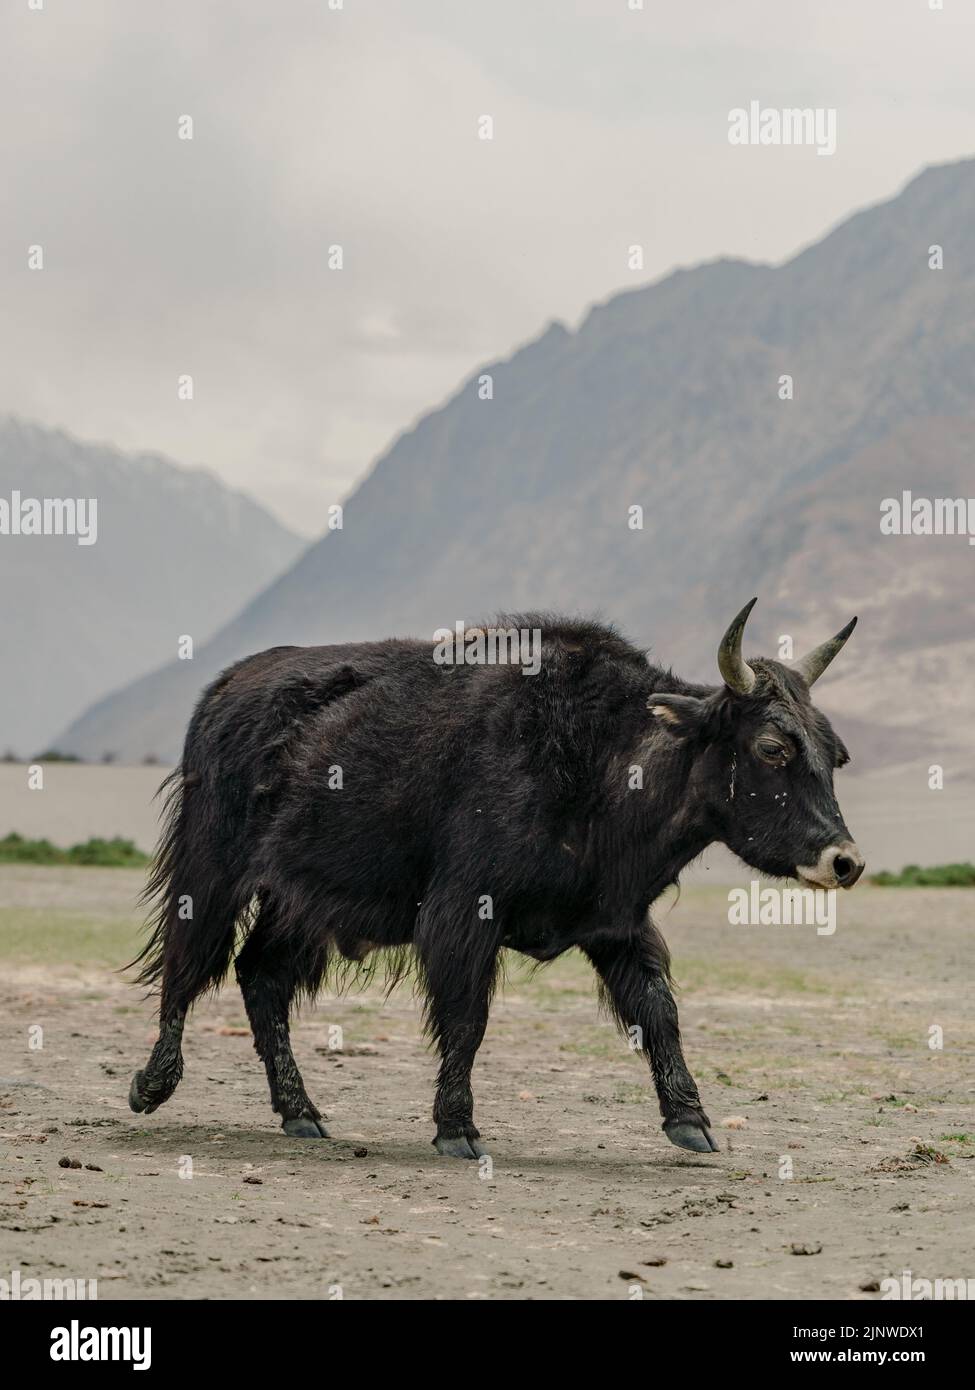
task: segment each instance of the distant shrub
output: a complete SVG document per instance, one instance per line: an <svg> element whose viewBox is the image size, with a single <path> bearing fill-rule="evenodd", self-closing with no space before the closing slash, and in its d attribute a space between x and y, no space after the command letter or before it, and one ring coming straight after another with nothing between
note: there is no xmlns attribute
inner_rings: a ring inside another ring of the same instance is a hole
<svg viewBox="0 0 975 1390"><path fill-rule="evenodd" d="M57 763L78 763L82 761L78 756L68 753L64 753L56 749L48 749L37 755L32 761L36 762Z"/></svg>
<svg viewBox="0 0 975 1390"><path fill-rule="evenodd" d="M149 862L149 856L137 848L132 841L118 837L108 840L96 837L65 849L57 846L46 839L27 839L14 832L0 840L0 863L18 863L52 865L74 865L108 867L141 867Z"/></svg>
<svg viewBox="0 0 975 1390"><path fill-rule="evenodd" d="M0 862L41 863L41 864L65 862L65 852L59 849L46 839L28 840L16 833L12 833L0 842Z"/></svg>
<svg viewBox="0 0 975 1390"><path fill-rule="evenodd" d="M67 862L75 864L111 867L141 867L149 862L150 856L140 850L131 840L115 837L109 840L94 837L83 843L76 844L67 850Z"/></svg>
<svg viewBox="0 0 975 1390"><path fill-rule="evenodd" d="M898 873L880 872L871 876L870 881L878 886L910 887L915 886L949 886L956 887L975 886L975 865L969 862L923 867L916 865L907 865Z"/></svg>

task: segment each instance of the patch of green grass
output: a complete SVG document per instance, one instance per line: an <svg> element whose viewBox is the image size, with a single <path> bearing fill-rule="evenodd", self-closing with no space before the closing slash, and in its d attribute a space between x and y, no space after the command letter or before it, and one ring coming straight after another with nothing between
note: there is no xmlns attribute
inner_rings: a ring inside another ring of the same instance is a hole
<svg viewBox="0 0 975 1390"><path fill-rule="evenodd" d="M116 837L110 840L94 837L65 849L55 845L47 839L29 839L12 832L0 841L0 863L16 863L46 865L72 865L106 867L142 867L149 863L150 856L139 850L131 840Z"/></svg>
<svg viewBox="0 0 975 1390"><path fill-rule="evenodd" d="M975 1134L962 1132L953 1134L944 1134L940 1137L941 1141L953 1142L959 1144L965 1145L975 1143Z"/></svg>
<svg viewBox="0 0 975 1390"><path fill-rule="evenodd" d="M895 1051L912 1050L918 1048L919 1042L917 1036L910 1034L895 1034L889 1032L883 1027L869 1029L869 1034L880 1041L891 1050Z"/></svg>
<svg viewBox="0 0 975 1390"><path fill-rule="evenodd" d="M814 1084L802 1067L793 1065L779 1053L773 1055L756 1051L738 1059L735 1064L735 1076L734 1083L739 1089L763 1091L805 1089Z"/></svg>
<svg viewBox="0 0 975 1390"><path fill-rule="evenodd" d="M572 1042L563 1042L558 1045L558 1051L581 1056L605 1059L614 1058L624 1058L630 1055L614 1030L608 1030L604 1033L596 1032Z"/></svg>
<svg viewBox="0 0 975 1390"><path fill-rule="evenodd" d="M937 886L942 887L966 887L975 886L975 864L966 862L924 867L913 865L907 865L898 873L883 871L870 876L870 881L875 885L887 887Z"/></svg>
<svg viewBox="0 0 975 1390"><path fill-rule="evenodd" d="M141 925L138 919L118 916L109 918L47 909L19 908L0 911L0 956L4 961L48 964L94 964L118 968L132 959L141 946Z"/></svg>
<svg viewBox="0 0 975 1390"><path fill-rule="evenodd" d="M648 1099L648 1087L637 1083L621 1082L615 1086L613 1097L614 1102L621 1104L646 1104Z"/></svg>
<svg viewBox="0 0 975 1390"><path fill-rule="evenodd" d="M541 981L551 990L573 991L584 986L591 986L596 978L594 968L578 949L572 949L550 963L542 964L531 960L510 949L505 949L502 953L505 984L519 987Z"/></svg>
<svg viewBox="0 0 975 1390"><path fill-rule="evenodd" d="M687 993L699 990L715 993L721 991L779 995L784 994L837 994L836 987L807 972L790 967L780 967L764 961L722 961L714 959L682 956L675 960L673 970L674 978L678 988Z"/></svg>
<svg viewBox="0 0 975 1390"><path fill-rule="evenodd" d="M861 1098L868 1094L868 1088L862 1084L841 1090L825 1092L818 1097L819 1103L826 1104L842 1103L849 1100Z"/></svg>

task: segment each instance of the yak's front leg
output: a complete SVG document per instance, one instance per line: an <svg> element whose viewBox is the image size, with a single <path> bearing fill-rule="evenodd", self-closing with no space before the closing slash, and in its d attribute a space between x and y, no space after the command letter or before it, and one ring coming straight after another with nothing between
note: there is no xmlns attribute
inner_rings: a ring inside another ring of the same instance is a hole
<svg viewBox="0 0 975 1390"><path fill-rule="evenodd" d="M654 926L648 923L639 935L616 941L606 939L585 948L600 976L613 1011L625 1030L638 1029L636 1040L649 1061L664 1122L663 1131L674 1145L696 1152L718 1152L718 1145L710 1131L710 1122L703 1109L697 1087L688 1070L682 1051L677 1009L669 986L669 956L665 944Z"/></svg>
<svg viewBox="0 0 975 1390"><path fill-rule="evenodd" d="M425 929L417 934L416 944L426 985L428 1027L439 1048L441 1058L433 1114L438 1129L433 1143L442 1156L477 1160L487 1153L474 1122L471 1074L476 1054L485 1032L496 973L497 941L490 923L478 922L468 940L455 941L453 935Z"/></svg>

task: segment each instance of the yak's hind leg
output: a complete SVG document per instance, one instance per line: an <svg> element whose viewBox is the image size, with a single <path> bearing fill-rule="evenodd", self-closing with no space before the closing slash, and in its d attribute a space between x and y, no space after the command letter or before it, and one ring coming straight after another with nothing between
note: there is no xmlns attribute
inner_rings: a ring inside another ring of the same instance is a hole
<svg viewBox="0 0 975 1390"><path fill-rule="evenodd" d="M134 1073L129 1092L129 1106L135 1113L151 1113L171 1097L183 1075L182 1038L187 1012L198 997L219 983L228 967L233 948L237 910L228 897L209 884L195 896L200 918L196 924L181 917L178 897L174 889L160 911L157 927L142 957L146 962L140 977L145 984L159 980L161 988L158 1039L144 1068Z"/></svg>
<svg viewBox="0 0 975 1390"><path fill-rule="evenodd" d="M181 1043L186 1016L195 999L222 981L233 955L237 919L249 894L232 872L226 872L218 846L219 816L211 800L199 790L200 777L184 773L191 759L192 725L183 761L162 784L168 788L162 838L144 894L146 901L155 901L151 933L137 960L140 983L160 986L160 1033L145 1068L134 1073L129 1094L130 1109L138 1113L150 1113L172 1096L183 1074Z"/></svg>
<svg viewBox="0 0 975 1390"><path fill-rule="evenodd" d="M669 985L669 954L662 937L649 921L630 937L619 941L608 938L585 944L586 952L597 970L611 1006L623 1030L637 1029L636 1043L648 1058L657 1092L665 1133L674 1145L696 1152L718 1152L718 1146L710 1130L710 1122L703 1110L697 1087L689 1072L682 1051L677 1009Z"/></svg>
<svg viewBox="0 0 975 1390"><path fill-rule="evenodd" d="M187 1011L192 999L173 1003L164 998L160 1011L159 1035L145 1068L134 1073L129 1092L129 1106L135 1113L151 1113L171 1097L182 1077L183 1063L181 1048L182 1037Z"/></svg>
<svg viewBox="0 0 975 1390"><path fill-rule="evenodd" d="M475 1160L487 1154L473 1120L472 1067L486 1028L497 968L498 938L491 922L477 920L460 940L456 936L456 922L437 922L429 899L424 905L422 926L418 924L416 943L427 995L427 1024L440 1052L441 1059L433 1115L438 1130L433 1142L440 1155Z"/></svg>
<svg viewBox="0 0 975 1390"><path fill-rule="evenodd" d="M327 1138L328 1134L319 1111L309 1098L291 1048L289 1022L289 1012L295 995L300 989L313 993L323 976L327 957L326 945L305 946L290 939L275 939L273 932L273 907L262 904L252 931L235 962L235 968L254 1038L255 1049L266 1067L273 1110L282 1116L282 1128L290 1137Z"/></svg>

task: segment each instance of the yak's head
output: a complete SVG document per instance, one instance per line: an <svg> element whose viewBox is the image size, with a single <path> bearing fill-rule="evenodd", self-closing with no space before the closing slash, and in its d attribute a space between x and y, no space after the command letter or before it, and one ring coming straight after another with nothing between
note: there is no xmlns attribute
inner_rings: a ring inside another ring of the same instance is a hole
<svg viewBox="0 0 975 1390"><path fill-rule="evenodd" d="M835 636L790 666L768 658L745 662L741 651L742 635L754 598L733 621L719 646L718 666L725 685L702 695L653 694L647 704L671 735L696 747L692 776L697 794L705 799L721 840L744 861L764 873L784 877L794 876L813 887L852 887L864 869L864 861L845 824L834 793L833 774L850 756L825 716L812 705L808 691L844 645L856 624L855 618Z"/></svg>

